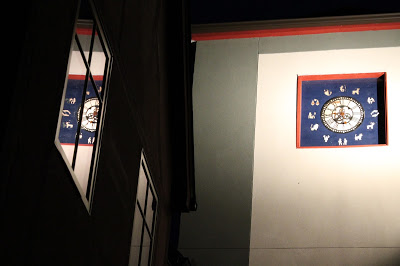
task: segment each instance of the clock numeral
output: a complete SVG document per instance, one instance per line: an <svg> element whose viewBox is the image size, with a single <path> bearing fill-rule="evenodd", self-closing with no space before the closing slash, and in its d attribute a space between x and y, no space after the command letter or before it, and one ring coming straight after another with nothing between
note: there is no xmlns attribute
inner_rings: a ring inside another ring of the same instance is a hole
<svg viewBox="0 0 400 266"><path fill-rule="evenodd" d="M334 118L330 118L325 121L329 124L331 124L336 122L332 119Z"/></svg>

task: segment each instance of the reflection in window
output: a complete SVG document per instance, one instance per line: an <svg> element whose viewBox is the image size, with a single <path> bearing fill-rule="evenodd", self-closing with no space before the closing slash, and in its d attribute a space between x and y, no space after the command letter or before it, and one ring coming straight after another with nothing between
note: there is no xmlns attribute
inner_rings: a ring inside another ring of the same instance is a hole
<svg viewBox="0 0 400 266"><path fill-rule="evenodd" d="M138 184L135 208L134 220L132 234L129 263L129 266L147 265L151 265L152 254L152 250L154 238L155 222L157 210L157 197L145 159L143 152L142 154L140 165Z"/></svg>
<svg viewBox="0 0 400 266"><path fill-rule="evenodd" d="M59 121L59 125L55 142L63 157L82 196L84 202L89 211L93 189L99 145L100 133L104 116L103 110L105 106L108 77L111 65L111 57L96 16L92 11L92 6L86 1L82 1L80 13L77 23L72 46L66 84L64 92Z"/></svg>

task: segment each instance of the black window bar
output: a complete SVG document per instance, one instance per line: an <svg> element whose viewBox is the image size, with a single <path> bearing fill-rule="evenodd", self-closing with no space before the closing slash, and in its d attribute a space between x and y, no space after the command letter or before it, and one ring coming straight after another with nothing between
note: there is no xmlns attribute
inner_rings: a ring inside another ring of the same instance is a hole
<svg viewBox="0 0 400 266"><path fill-rule="evenodd" d="M104 51L107 51L103 39L100 35L99 30L98 33L100 43L106 60L105 61L103 76L102 83L102 89L99 93L95 83L92 75L90 75L93 88L99 101L98 117L94 139L96 140L92 143L94 148L92 154L89 174L87 190L86 191L86 197L89 201L90 193L92 188L93 172L95 169L94 167L96 166L95 161L97 153L97 149L95 149L99 140L100 142L99 135L99 131L101 126L101 122L100 120L102 112L103 102L102 97L104 97L105 92L105 88L108 77L109 63L109 55Z"/></svg>

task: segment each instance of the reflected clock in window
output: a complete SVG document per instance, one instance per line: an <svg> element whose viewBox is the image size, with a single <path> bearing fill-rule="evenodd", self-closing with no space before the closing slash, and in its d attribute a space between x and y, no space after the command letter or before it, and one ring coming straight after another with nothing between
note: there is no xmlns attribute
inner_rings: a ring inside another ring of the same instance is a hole
<svg viewBox="0 0 400 266"><path fill-rule="evenodd" d="M322 106L321 113L321 120L324 126L328 129L333 132L340 133L347 133L353 131L359 127L362 123L364 119L365 114L364 109L359 101L351 97L342 96L340 97L336 97L329 100Z"/></svg>
<svg viewBox="0 0 400 266"><path fill-rule="evenodd" d="M96 98L90 98L85 101L83 108L81 128L86 130L90 132L95 132L97 127L98 118L99 106L99 100ZM80 119L79 115L81 111L79 107L78 114L78 122Z"/></svg>

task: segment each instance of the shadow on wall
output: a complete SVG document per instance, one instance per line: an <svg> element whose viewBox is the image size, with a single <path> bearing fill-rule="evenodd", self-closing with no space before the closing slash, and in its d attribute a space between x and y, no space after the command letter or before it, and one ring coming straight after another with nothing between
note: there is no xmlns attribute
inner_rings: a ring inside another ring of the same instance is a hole
<svg viewBox="0 0 400 266"><path fill-rule="evenodd" d="M381 265L391 265L395 266L400 265L400 249L396 248L397 249L399 250L397 254L394 256L390 258L387 258L382 261L382 264L378 264ZM377 263L376 265L378 265Z"/></svg>

